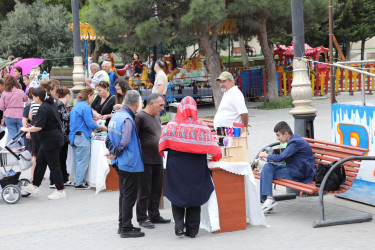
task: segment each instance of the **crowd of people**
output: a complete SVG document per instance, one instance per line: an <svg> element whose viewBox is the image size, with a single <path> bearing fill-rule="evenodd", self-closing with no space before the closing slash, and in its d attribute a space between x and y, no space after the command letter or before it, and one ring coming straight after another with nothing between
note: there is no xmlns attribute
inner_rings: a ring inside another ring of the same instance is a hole
<svg viewBox="0 0 375 250"><path fill-rule="evenodd" d="M207 154L211 155L213 160L220 160L222 153L208 126L197 117L197 102L190 96L183 98L178 106L176 118L163 127L159 115L165 111L165 97L168 81L162 69L164 65L162 61L157 61L152 64L156 72L154 87L151 94L147 97L147 106L142 110L143 103L139 92L132 89L126 79L115 77L108 62L102 63L102 70L96 62L90 65L93 76L85 80L87 85L78 95L77 100L70 112L68 106L73 93L66 87L59 87L58 81L52 79L40 82L40 86L30 87L30 78L26 75L22 77L22 69L15 68L14 75L7 75L4 79L0 79L0 97L1 124L7 127L10 137L14 137L20 130L27 134L21 142L33 155L33 164L31 174L32 184L22 187L25 192L37 194L48 166L50 170L50 188L57 189L47 198L57 199L66 198L64 186L73 186L77 190L85 190L90 188L85 181L86 172L89 166L92 131L108 131L105 144L109 152L104 156L111 160L111 165L117 172L119 179L119 226L117 232L123 238L144 237L141 227L152 229L157 224L171 222L160 215L159 204L162 193L163 179L163 157L167 153L166 169L165 196L172 202L172 213L175 223L175 235L195 238L199 230L201 205L207 202L214 189L207 162ZM315 171L311 148L300 136L294 135L287 123L283 122L275 126L276 138L283 143L287 143L286 149L278 156L263 153L259 155L268 161L261 174L261 198L264 203L262 208L265 213L277 205L272 196L272 180L278 178L284 178L304 182L311 182ZM234 82L233 76L228 72L223 72L217 79L224 94L214 120L214 127L224 127L242 122L246 130L248 126L248 112L243 95ZM69 178L66 163L69 143L73 147L74 184ZM132 223L133 209L136 203L136 219L140 227L135 227ZM135 66L141 63L138 55L134 54ZM286 161L286 164L273 163Z"/></svg>

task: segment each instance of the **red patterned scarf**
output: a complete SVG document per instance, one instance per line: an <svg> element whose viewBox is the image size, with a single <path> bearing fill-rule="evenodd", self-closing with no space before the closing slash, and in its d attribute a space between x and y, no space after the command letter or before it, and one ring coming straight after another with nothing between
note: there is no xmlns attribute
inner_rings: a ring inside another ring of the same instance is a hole
<svg viewBox="0 0 375 250"><path fill-rule="evenodd" d="M213 155L213 160L219 160L222 156L220 148L214 140L209 127L204 122L197 118L197 106L195 101L192 97L188 96L183 98L178 107L175 119L167 124L163 129L159 143L159 153L164 157L163 150L170 149L182 152L200 154L209 154Z"/></svg>

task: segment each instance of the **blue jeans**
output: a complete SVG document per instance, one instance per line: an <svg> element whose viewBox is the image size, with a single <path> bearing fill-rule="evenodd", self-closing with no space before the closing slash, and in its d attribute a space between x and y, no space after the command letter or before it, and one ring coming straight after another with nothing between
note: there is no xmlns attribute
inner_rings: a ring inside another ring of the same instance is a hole
<svg viewBox="0 0 375 250"><path fill-rule="evenodd" d="M21 127L22 129L22 119L16 118L14 118L4 117L4 121L6 126L8 130L9 135L12 139L20 130ZM22 139L20 141L23 145L23 139Z"/></svg>
<svg viewBox="0 0 375 250"><path fill-rule="evenodd" d="M273 180L282 178L283 179L287 179L292 180L292 177L290 176L288 168L284 164L270 163L266 163L262 169L261 171L260 182L260 199L262 200L266 200L268 196L272 196L272 186Z"/></svg>
<svg viewBox="0 0 375 250"><path fill-rule="evenodd" d="M76 177L75 184L77 186L82 185L85 177L86 171L87 171L90 159L91 145L91 144L90 140L86 138L86 137L83 133L80 135L76 135L74 141L72 148L73 148L74 167L75 169L75 179Z"/></svg>

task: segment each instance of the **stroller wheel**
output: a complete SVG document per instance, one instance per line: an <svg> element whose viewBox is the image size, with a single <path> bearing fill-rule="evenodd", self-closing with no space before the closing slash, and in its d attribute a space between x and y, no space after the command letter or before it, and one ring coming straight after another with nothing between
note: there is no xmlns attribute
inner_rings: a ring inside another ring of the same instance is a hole
<svg viewBox="0 0 375 250"><path fill-rule="evenodd" d="M27 179L23 178L19 180L17 186L18 184L19 189L20 187L22 197L27 197L31 194L27 192L25 192L22 190L22 186L28 186L26 185L31 184L31 181Z"/></svg>
<svg viewBox="0 0 375 250"><path fill-rule="evenodd" d="M15 204L20 200L21 196L21 192L20 188L16 185L11 184L4 187L2 191L2 198L6 203L11 204Z"/></svg>

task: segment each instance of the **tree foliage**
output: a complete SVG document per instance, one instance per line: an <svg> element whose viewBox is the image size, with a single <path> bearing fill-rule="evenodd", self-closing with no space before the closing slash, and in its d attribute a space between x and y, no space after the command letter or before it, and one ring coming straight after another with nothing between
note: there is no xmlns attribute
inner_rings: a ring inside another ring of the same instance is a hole
<svg viewBox="0 0 375 250"><path fill-rule="evenodd" d="M375 15L375 6L372 0L336 0L334 7L334 33L338 40L346 43L346 57L349 59L351 44L353 42L364 41L372 37L375 35L375 25L374 21ZM363 48L361 49L364 50L364 42L362 44Z"/></svg>
<svg viewBox="0 0 375 250"><path fill-rule="evenodd" d="M163 51L175 54L177 58L185 57L186 51L181 48L185 48L199 41L206 57L206 66L210 73L212 79L215 79L220 73L220 68L219 57L216 53L215 49L219 26L224 22L226 17L225 4L225 0L191 0L187 1L165 0L146 0L142 1L136 0L114 0L110 1L98 0L89 0L89 5L85 15L86 20L93 24L98 34L102 35L106 37L106 41L111 47L130 54L136 50L145 56L148 52L148 46L151 46L163 44ZM220 91L217 83L213 80L213 85L216 106L219 104L221 97ZM157 7L157 15L155 15L154 3Z"/></svg>
<svg viewBox="0 0 375 250"><path fill-rule="evenodd" d="M44 65L47 70L51 70L52 64L59 65L68 65L71 61L73 54L72 33L68 26L69 21L67 11L60 5L45 5L42 0L38 0L31 5L23 4L18 2L15 7L15 10L8 14L2 24L0 32L0 36L4 38L0 44L0 53L4 58L11 54L15 56L24 58L37 57L49 59ZM59 58L67 58L62 60Z"/></svg>

